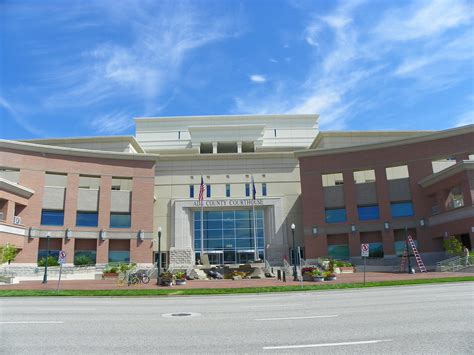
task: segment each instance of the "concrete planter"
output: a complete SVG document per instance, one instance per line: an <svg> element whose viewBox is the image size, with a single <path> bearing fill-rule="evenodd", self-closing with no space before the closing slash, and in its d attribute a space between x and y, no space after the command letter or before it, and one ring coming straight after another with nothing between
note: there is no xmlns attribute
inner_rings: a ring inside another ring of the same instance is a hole
<svg viewBox="0 0 474 355"><path fill-rule="evenodd" d="M336 280L336 276L327 276L329 277L324 277L324 280L327 281L332 281Z"/></svg>
<svg viewBox="0 0 474 355"><path fill-rule="evenodd" d="M118 273L103 273L102 276L103 279L107 279L116 278L118 277Z"/></svg>
<svg viewBox="0 0 474 355"><path fill-rule="evenodd" d="M186 280L181 279L177 279L176 281L175 279L175 283L177 286L182 285L186 285Z"/></svg>
<svg viewBox="0 0 474 355"><path fill-rule="evenodd" d="M313 279L314 282L320 282L324 281L324 277L322 276L314 276Z"/></svg>
<svg viewBox="0 0 474 355"><path fill-rule="evenodd" d="M354 273L354 267L350 266L352 267L339 267L340 271L340 273Z"/></svg>

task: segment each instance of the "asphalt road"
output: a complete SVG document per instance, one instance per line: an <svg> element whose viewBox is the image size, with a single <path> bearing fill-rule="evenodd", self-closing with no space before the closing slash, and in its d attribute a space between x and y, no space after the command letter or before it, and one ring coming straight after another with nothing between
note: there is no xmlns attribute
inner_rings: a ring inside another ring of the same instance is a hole
<svg viewBox="0 0 474 355"><path fill-rule="evenodd" d="M474 283L461 283L354 290L255 295L149 298L0 298L0 354L135 354L143 353L166 354L246 354L298 353L317 354L321 353L340 354L472 354L474 334ZM191 313L191 316L167 316L171 313Z"/></svg>

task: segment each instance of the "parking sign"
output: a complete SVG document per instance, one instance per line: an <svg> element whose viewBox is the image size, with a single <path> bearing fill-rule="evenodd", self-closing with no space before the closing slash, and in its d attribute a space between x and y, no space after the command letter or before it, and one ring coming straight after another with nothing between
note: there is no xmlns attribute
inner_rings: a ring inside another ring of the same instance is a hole
<svg viewBox="0 0 474 355"><path fill-rule="evenodd" d="M369 244L361 244L361 256L364 257L368 257L369 255Z"/></svg>
<svg viewBox="0 0 474 355"><path fill-rule="evenodd" d="M59 261L58 259L59 264L62 264L60 265L64 264L66 257L66 252L64 251L60 251L59 254Z"/></svg>

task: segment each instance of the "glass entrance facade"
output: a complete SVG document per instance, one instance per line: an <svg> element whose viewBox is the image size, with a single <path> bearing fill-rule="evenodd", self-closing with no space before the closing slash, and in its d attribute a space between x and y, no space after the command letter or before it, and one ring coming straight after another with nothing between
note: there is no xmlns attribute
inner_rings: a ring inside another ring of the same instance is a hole
<svg viewBox="0 0 474 355"><path fill-rule="evenodd" d="M203 211L203 247L204 253L208 253L210 264L227 264L244 263L254 259L254 218L252 210L226 210L222 211ZM259 254L259 258L264 259L264 247L265 243L264 232L264 214L262 209L255 209L255 221L257 241L257 249ZM196 253L196 260L200 259L201 241L201 211L194 211L194 249Z"/></svg>

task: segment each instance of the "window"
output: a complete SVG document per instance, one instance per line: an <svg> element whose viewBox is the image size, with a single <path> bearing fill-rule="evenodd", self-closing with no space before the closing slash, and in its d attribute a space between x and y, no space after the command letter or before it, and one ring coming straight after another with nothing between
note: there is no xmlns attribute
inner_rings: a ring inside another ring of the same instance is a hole
<svg viewBox="0 0 474 355"><path fill-rule="evenodd" d="M335 173L331 174L323 174L322 177L322 181L323 187L328 187L332 186L343 185L343 174L341 173Z"/></svg>
<svg viewBox="0 0 474 355"><path fill-rule="evenodd" d="M123 213L111 212L110 217L110 227L113 228L130 228L131 226L131 217L130 213Z"/></svg>
<svg viewBox="0 0 474 355"><path fill-rule="evenodd" d="M399 166L391 167L386 168L386 172L387 180L393 180L400 179L409 178L408 166L404 165L403 166Z"/></svg>
<svg viewBox="0 0 474 355"><path fill-rule="evenodd" d="M63 226L64 224L64 211L62 210L42 210L41 219L41 225L54 226Z"/></svg>
<svg viewBox="0 0 474 355"><path fill-rule="evenodd" d="M372 205L368 206L359 206L358 208L358 212L359 220L363 221L368 220L375 220L380 218L378 205Z"/></svg>
<svg viewBox="0 0 474 355"><path fill-rule="evenodd" d="M96 251L94 250L75 250L74 253L74 265L95 265L96 263Z"/></svg>
<svg viewBox="0 0 474 355"><path fill-rule="evenodd" d="M369 183L375 182L376 181L375 176L375 171L373 170L367 170L363 171L354 171L353 176L354 174L354 179L356 184Z"/></svg>
<svg viewBox="0 0 474 355"><path fill-rule="evenodd" d="M245 196L248 197L250 196L250 185L251 184L247 183L245 185Z"/></svg>
<svg viewBox="0 0 474 355"><path fill-rule="evenodd" d="M114 190L122 190L131 191L132 189L132 178L126 177L112 177L112 185L111 189Z"/></svg>
<svg viewBox="0 0 474 355"><path fill-rule="evenodd" d="M119 263L117 262L129 263L130 261L130 251L115 251L109 250L108 261L110 263Z"/></svg>
<svg viewBox="0 0 474 355"><path fill-rule="evenodd" d="M384 258L383 243L380 242L377 242L373 243L369 243L369 258Z"/></svg>
<svg viewBox="0 0 474 355"><path fill-rule="evenodd" d="M206 197L209 198L211 197L211 185L206 185Z"/></svg>
<svg viewBox="0 0 474 355"><path fill-rule="evenodd" d="M413 205L411 201L407 201L409 202L401 202L391 203L391 214L393 218L411 216L415 215L414 214Z"/></svg>
<svg viewBox="0 0 474 355"><path fill-rule="evenodd" d="M464 205L462 190L460 186L457 186L450 189L447 200L446 201L446 209L449 209L447 210L463 207Z"/></svg>
<svg viewBox="0 0 474 355"><path fill-rule="evenodd" d="M231 195L231 189L230 184L226 184L226 197L230 197Z"/></svg>
<svg viewBox="0 0 474 355"><path fill-rule="evenodd" d="M341 260L347 260L350 258L349 249L349 245L347 244L343 244L339 245L328 245L328 256L334 259Z"/></svg>
<svg viewBox="0 0 474 355"><path fill-rule="evenodd" d="M326 223L332 223L343 222L347 220L346 208L340 208L338 209L326 209L325 214L325 219Z"/></svg>
<svg viewBox="0 0 474 355"><path fill-rule="evenodd" d="M396 256L397 256L401 257L406 250L406 241L402 240L400 241L396 241L394 242L395 252ZM409 255L412 256L414 255L411 246L408 247ZM416 239L413 240L413 241L416 247L418 248L418 243Z"/></svg>
<svg viewBox="0 0 474 355"><path fill-rule="evenodd" d="M189 185L189 196L190 198L194 198L194 185Z"/></svg>
<svg viewBox="0 0 474 355"><path fill-rule="evenodd" d="M267 185L266 183L262 183L262 196L267 196Z"/></svg>
<svg viewBox="0 0 474 355"><path fill-rule="evenodd" d="M76 226L81 227L97 227L98 225L98 213L96 212L91 212L77 211L76 220Z"/></svg>

